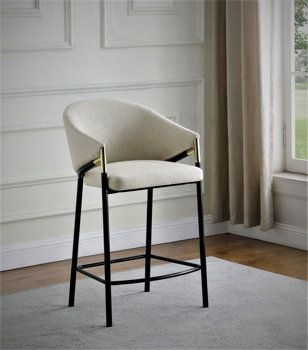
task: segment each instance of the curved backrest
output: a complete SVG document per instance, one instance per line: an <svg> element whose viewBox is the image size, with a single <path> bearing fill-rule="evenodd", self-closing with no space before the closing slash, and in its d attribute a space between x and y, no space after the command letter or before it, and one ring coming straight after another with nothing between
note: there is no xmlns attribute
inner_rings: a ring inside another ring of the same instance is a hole
<svg viewBox="0 0 308 350"><path fill-rule="evenodd" d="M119 100L105 99L90 100L73 103L67 107L64 113L64 124L67 136L74 168L76 171L86 163L98 157L100 145L106 145L107 157L107 163L129 160L144 159L166 160L186 150L194 145L194 140L198 134L175 123L158 113L142 105Z"/></svg>

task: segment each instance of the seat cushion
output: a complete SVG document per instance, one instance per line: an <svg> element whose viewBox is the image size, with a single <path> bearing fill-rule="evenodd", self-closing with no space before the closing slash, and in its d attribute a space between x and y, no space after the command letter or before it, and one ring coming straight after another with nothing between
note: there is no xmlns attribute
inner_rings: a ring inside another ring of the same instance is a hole
<svg viewBox="0 0 308 350"><path fill-rule="evenodd" d="M183 164L165 161L151 160L134 160L130 161L117 162L108 164L107 168L109 188L116 191L121 191L151 187L156 187L177 184L201 181L203 178L203 173L201 169L197 167ZM84 177L84 183L90 186L101 187L100 167L90 170Z"/></svg>

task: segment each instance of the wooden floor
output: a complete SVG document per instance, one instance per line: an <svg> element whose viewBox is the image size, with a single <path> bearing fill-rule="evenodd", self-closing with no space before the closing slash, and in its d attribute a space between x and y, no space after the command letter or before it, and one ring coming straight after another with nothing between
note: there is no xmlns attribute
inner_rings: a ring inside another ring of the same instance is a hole
<svg viewBox="0 0 308 350"><path fill-rule="evenodd" d="M221 234L213 236L206 237L207 252L207 256L213 256L230 261L292 277L299 279L307 280L307 253L300 250L243 237L230 234ZM8 271L1 272L1 294L8 294L26 290L44 287L69 281L70 265L70 260L63 261ZM198 258L198 240L189 240L153 246L152 250L153 254L167 256L183 260ZM143 267L143 260L136 260L112 265L112 272ZM112 258L140 254L144 252L143 248L137 248L124 251L112 253ZM90 257L80 258L78 263L87 263L102 260L103 255L99 255ZM98 274L102 274L102 267L93 268L91 272ZM83 275L77 274L79 278L86 278ZM155 261L155 263L164 263Z"/></svg>

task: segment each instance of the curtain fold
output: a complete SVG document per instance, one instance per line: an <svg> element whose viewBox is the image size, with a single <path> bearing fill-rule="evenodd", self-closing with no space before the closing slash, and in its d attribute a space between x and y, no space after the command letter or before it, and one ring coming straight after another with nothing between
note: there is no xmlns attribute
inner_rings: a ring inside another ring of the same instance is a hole
<svg viewBox="0 0 308 350"><path fill-rule="evenodd" d="M209 118L211 125L211 211L214 222L230 221L231 224L243 224L247 227L261 225L261 229L266 230L273 226L273 218L271 184L272 158L272 115L271 41L272 36L271 13L272 0L215 0L211 2L212 19L211 24L210 53L211 59L205 62L211 66L206 69L211 74L207 78L208 97L210 101Z"/></svg>

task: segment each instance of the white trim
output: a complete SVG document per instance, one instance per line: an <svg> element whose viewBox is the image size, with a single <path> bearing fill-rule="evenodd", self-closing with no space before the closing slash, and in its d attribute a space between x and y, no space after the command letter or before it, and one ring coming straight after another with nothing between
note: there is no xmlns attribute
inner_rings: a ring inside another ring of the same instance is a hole
<svg viewBox="0 0 308 350"><path fill-rule="evenodd" d="M61 238L3 246L1 249L1 271L68 259L71 257L72 237L61 237ZM211 223L211 215L206 215L204 219L205 231L205 236L220 234L228 232L239 235L251 238L297 248L307 250L307 234L305 229L294 226L278 223L277 222L275 228L267 232L260 231L259 227L251 228L244 228L243 225L231 225L226 222L217 224ZM153 244L157 244L196 238L198 230L197 223L197 218L193 217L164 223L153 226ZM111 247L112 251L121 250L144 246L145 236L144 226L119 230L111 233ZM80 252L79 256L88 256L102 253L103 249L103 244L102 233L93 233L81 234L80 243Z"/></svg>
<svg viewBox="0 0 308 350"><path fill-rule="evenodd" d="M16 88L1 91L1 98L13 98L34 96L51 95L73 94L86 93L92 93L108 91L138 90L168 87L199 86L197 85L203 84L204 78L193 78L181 79L171 79L167 80L163 79L159 80L143 81L135 81L131 82L129 81L94 84L88 84L68 86L59 85L59 86L38 87Z"/></svg>
<svg viewBox="0 0 308 350"><path fill-rule="evenodd" d="M203 140L202 131L203 133L203 103L202 103L204 87L204 78L189 78L187 79L159 80L153 81L129 82L107 83L83 85L42 87L17 88L8 90L3 90L0 97L4 99L19 98L33 96L35 97L49 95L79 94L84 93L88 94L100 92L139 90L163 88L181 87L188 86L197 88L197 129L201 136L201 140ZM63 128L63 122L54 120L36 121L27 120L27 122L20 123L2 124L0 131L2 133L35 130L52 129ZM161 114L171 115L176 120L181 117L181 111L173 109L174 110L161 110ZM5 181L6 183L11 181Z"/></svg>
<svg viewBox="0 0 308 350"><path fill-rule="evenodd" d="M308 195L308 176L302 174L298 174L283 172L285 173L280 173L274 174L273 179L273 192L275 196L280 196L302 200L307 201Z"/></svg>
<svg viewBox="0 0 308 350"><path fill-rule="evenodd" d="M54 216L74 214L75 210L75 206L65 207L59 206L52 208L48 208L41 210L33 210L1 216L1 223L6 223L27 220L49 217ZM128 206L128 205L144 203L146 202L146 198L138 190L137 192L131 193L123 194L114 201L112 196L110 196L109 201L109 207ZM182 198L195 195L195 191L191 186L187 185L187 186L184 190L183 187L180 191L177 187L171 188L167 193L156 193L155 196L154 201L170 199ZM85 212L99 210L101 210L101 206L99 202L84 204L82 211ZM70 178L59 179L55 182L72 181L76 182L76 176ZM42 183L55 183L52 179L47 179ZM33 184L38 186L38 183Z"/></svg>
<svg viewBox="0 0 308 350"><path fill-rule="evenodd" d="M294 0L290 0L288 1L284 1L284 80L285 94L284 99L285 119L286 153L286 170L304 174L308 174L308 161L295 158L295 81L295 75L303 75L295 72L294 43Z"/></svg>
<svg viewBox="0 0 308 350"><path fill-rule="evenodd" d="M151 2L143 3L136 3L136 0L128 0L127 13L129 15L176 15L179 13L180 5L180 1L178 0L173 0L172 2L172 6L167 7L165 6L151 6Z"/></svg>
<svg viewBox="0 0 308 350"><path fill-rule="evenodd" d="M47 175L35 176L27 177L18 179L4 180L0 183L0 190L5 190L15 188L34 186L49 184L60 182L69 182L76 181L77 178L75 173L62 173L60 174L56 174L45 176Z"/></svg>
<svg viewBox="0 0 308 350"><path fill-rule="evenodd" d="M276 190L273 192L275 196L279 196L289 198L297 199L306 201L307 199L307 194L304 193L302 194L286 193L285 191L281 192L277 190Z"/></svg>
<svg viewBox="0 0 308 350"><path fill-rule="evenodd" d="M28 121L23 123L5 124L1 125L0 132L3 133L38 130L53 129L60 129L64 128L63 121L44 120L46 121ZM170 109L166 110L158 110L158 112L162 114L171 120L176 123L180 123L180 119L181 111L180 109Z"/></svg>
<svg viewBox="0 0 308 350"><path fill-rule="evenodd" d="M56 129L63 128L64 126L62 121L44 120L46 121L31 121L23 123L2 124L1 127L0 132L3 133L13 132L26 131L38 130L51 129Z"/></svg>
<svg viewBox="0 0 308 350"><path fill-rule="evenodd" d="M295 173L289 172L280 172L278 173L274 173L273 177L275 181L276 180L279 180L284 181L295 184L304 183L308 184L308 175Z"/></svg>
<svg viewBox="0 0 308 350"><path fill-rule="evenodd" d="M28 17L37 16L43 16L44 14L44 5L43 0L34 0L34 7L32 8L5 8L0 11L1 16L13 17L17 17L30 16Z"/></svg>
<svg viewBox="0 0 308 350"><path fill-rule="evenodd" d="M295 248L303 250L308 250L307 241L307 234L306 229L301 227L279 223L275 223L275 227L270 230L265 232L260 230L260 226L249 228L247 228L242 225L234 225L228 224L228 232L234 234L251 238L278 244Z"/></svg>
<svg viewBox="0 0 308 350"><path fill-rule="evenodd" d="M72 0L63 0L64 12L64 37L62 42L36 42L14 43L4 44L1 48L2 53L3 52L30 51L44 50L73 49L73 31Z"/></svg>
<svg viewBox="0 0 308 350"><path fill-rule="evenodd" d="M101 0L101 46L103 49L108 48L130 47L149 46L177 45L185 45L200 44L204 44L204 0L197 0L198 11L197 18L197 28L196 37L187 38L177 37L168 37L146 38L148 39L140 38L130 38L123 40L116 38L109 38L106 29L108 25L107 10L107 3L111 0Z"/></svg>
<svg viewBox="0 0 308 350"><path fill-rule="evenodd" d="M13 245L1 247L1 271L57 261L71 258L72 242L72 236ZM153 244L164 243L194 238L198 236L198 231L197 218L193 217L164 223L153 226ZM111 233L111 250L115 251L145 246L145 227L138 227L120 230ZM103 240L102 233L93 232L95 233L81 234L80 241L80 249L79 256L87 256L103 253ZM210 216L206 216L204 221L205 225L205 236L223 233L227 232L227 226L225 223L219 224L212 224Z"/></svg>

